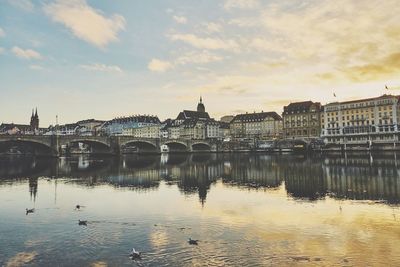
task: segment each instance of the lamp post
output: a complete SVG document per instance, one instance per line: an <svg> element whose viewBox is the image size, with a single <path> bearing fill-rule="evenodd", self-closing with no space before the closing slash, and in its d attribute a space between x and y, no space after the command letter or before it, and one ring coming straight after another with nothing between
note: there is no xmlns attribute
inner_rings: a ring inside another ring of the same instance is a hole
<svg viewBox="0 0 400 267"><path fill-rule="evenodd" d="M56 134L56 144L57 152L60 153L59 148L58 132L58 115L56 115L56 128L55 126Z"/></svg>

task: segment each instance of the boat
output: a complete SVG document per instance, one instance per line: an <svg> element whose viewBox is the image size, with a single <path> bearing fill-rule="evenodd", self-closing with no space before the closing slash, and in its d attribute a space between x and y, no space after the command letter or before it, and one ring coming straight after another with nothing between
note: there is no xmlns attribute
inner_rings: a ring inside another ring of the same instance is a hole
<svg viewBox="0 0 400 267"><path fill-rule="evenodd" d="M168 145L165 145L165 144L161 146L161 153L169 153L169 149Z"/></svg>

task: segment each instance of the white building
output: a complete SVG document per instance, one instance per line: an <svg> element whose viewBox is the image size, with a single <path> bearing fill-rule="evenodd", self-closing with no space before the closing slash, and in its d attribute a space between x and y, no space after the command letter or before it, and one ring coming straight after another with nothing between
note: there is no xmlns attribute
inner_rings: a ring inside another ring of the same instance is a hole
<svg viewBox="0 0 400 267"><path fill-rule="evenodd" d="M160 138L160 132L161 134L160 128L161 130L161 124L157 124L155 125L150 125L136 128L132 128L124 129L123 131L123 135L125 135L143 138Z"/></svg>
<svg viewBox="0 0 400 267"><path fill-rule="evenodd" d="M399 100L399 96L387 95L383 95L379 97L351 101L330 103L324 106L321 118L322 131L321 135L324 139L325 143L346 144L363 144L372 142L381 143L398 141L400 104Z"/></svg>
<svg viewBox="0 0 400 267"><path fill-rule="evenodd" d="M221 138L219 128L220 128L220 124L217 121L213 120L209 119L211 120L207 120L205 124L206 130L206 135L205 137L209 139L219 139Z"/></svg>

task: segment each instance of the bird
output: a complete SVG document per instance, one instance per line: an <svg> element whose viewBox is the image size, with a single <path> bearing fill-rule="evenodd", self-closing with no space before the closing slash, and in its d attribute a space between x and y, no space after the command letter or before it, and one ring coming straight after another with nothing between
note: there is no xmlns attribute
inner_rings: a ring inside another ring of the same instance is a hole
<svg viewBox="0 0 400 267"><path fill-rule="evenodd" d="M388 90L389 90L388 86L386 85L385 84L385 89Z"/></svg>
<svg viewBox="0 0 400 267"><path fill-rule="evenodd" d="M333 96L336 97L336 93L333 93Z"/></svg>
<svg viewBox="0 0 400 267"><path fill-rule="evenodd" d="M132 248L132 250L129 256L133 259L137 259L141 257L141 252L137 251L135 248Z"/></svg>
<svg viewBox="0 0 400 267"><path fill-rule="evenodd" d="M87 225L87 221L85 220L78 220L78 225L88 226Z"/></svg>
<svg viewBox="0 0 400 267"><path fill-rule="evenodd" d="M190 245L198 245L198 240L194 240L190 238L189 237L188 242Z"/></svg>
<svg viewBox="0 0 400 267"><path fill-rule="evenodd" d="M34 208L30 209L26 208L26 215L28 215L30 213L34 213L35 209Z"/></svg>
<svg viewBox="0 0 400 267"><path fill-rule="evenodd" d="M81 210L80 209L82 206L78 204L78 205L75 206L76 211L77 210Z"/></svg>

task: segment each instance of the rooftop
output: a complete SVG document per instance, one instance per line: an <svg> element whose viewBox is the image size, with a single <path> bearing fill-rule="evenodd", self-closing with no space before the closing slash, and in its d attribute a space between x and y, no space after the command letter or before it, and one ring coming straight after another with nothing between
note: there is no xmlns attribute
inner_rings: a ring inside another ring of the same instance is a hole
<svg viewBox="0 0 400 267"><path fill-rule="evenodd" d="M263 120L268 117L270 117L274 119L275 120L282 120L282 117L275 112L260 112L258 113L251 113L239 114L235 116L231 122L238 121L255 121L253 120L259 121Z"/></svg>

